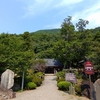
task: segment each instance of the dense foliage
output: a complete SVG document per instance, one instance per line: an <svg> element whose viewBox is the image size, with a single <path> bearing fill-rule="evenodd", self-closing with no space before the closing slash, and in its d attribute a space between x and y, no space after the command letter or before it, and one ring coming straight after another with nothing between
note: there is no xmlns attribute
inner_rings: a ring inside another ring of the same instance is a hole
<svg viewBox="0 0 100 100"><path fill-rule="evenodd" d="M36 87L41 85L43 80L44 80L44 73L42 72L35 72L34 70L30 69L26 72L28 72L26 76L25 77L25 86L24 84L25 89L32 89L36 88Z"/></svg>
<svg viewBox="0 0 100 100"><path fill-rule="evenodd" d="M13 34L6 34L4 33L0 34L0 66L2 70L3 71L8 68L12 70L18 74L19 72L19 75L22 71L26 70L25 71L28 69L32 62L34 57L34 55L33 57L34 53L31 47L32 47L31 45L30 38L30 34L27 32L26 32L22 35L18 35L20 36Z"/></svg>

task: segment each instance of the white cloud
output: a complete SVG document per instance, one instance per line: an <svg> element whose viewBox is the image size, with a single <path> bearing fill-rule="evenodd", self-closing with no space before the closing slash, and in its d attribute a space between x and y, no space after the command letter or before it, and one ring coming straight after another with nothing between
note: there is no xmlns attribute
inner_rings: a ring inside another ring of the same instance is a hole
<svg viewBox="0 0 100 100"><path fill-rule="evenodd" d="M48 0L50 1L44 0L30 0L31 2L30 3L28 2L26 3L27 5L25 8L26 13L25 14L23 17L26 17L38 15L45 12L51 8L52 2L54 0Z"/></svg>
<svg viewBox="0 0 100 100"><path fill-rule="evenodd" d="M91 13L91 14L87 16L87 20L89 21L89 27L95 28L96 27L100 26L100 13L98 12L94 12L96 13Z"/></svg>
<svg viewBox="0 0 100 100"><path fill-rule="evenodd" d="M90 23L86 26L89 28L94 28L100 26L100 1L92 5L88 6L88 9L86 6L86 9L82 11L78 12L76 12L73 16L73 20L75 23L78 22L78 19L82 19L90 21L88 22Z"/></svg>
<svg viewBox="0 0 100 100"><path fill-rule="evenodd" d="M62 1L54 6L57 7L62 7L72 4L78 3L84 1L82 0L60 0Z"/></svg>
<svg viewBox="0 0 100 100"><path fill-rule="evenodd" d="M67 17L67 13L68 15L71 14L72 18L72 22L76 23L77 21L78 23L78 19L81 19L79 18L86 20L90 21L88 22L90 23L86 26L88 27L92 27L100 25L100 19L99 21L100 15L100 1L96 1L95 3L89 3L92 5L87 4L85 0L18 0L21 1L25 4L24 10L25 10L24 12L26 13L22 16L25 18L30 17L34 17L35 15L38 19L38 16L40 16L47 12L50 12L48 11L53 10L52 13L55 9L59 11L54 13L56 14L51 16L55 17L55 16L59 17L57 16L61 17L62 18ZM59 24L48 25L46 26L47 28L51 27L52 28L56 28L60 27L61 23L59 21ZM83 4L84 6L82 9L80 5L80 7L79 9L78 7L80 4L82 5ZM89 0L88 3L93 1ZM77 5L72 6L73 4L77 4ZM78 4L76 3L79 3L79 5ZM58 19L61 20L60 18ZM70 8L71 6L71 10ZM65 8L66 7L68 8ZM75 7L77 8L74 8ZM82 4L81 3L82 2Z"/></svg>
<svg viewBox="0 0 100 100"><path fill-rule="evenodd" d="M85 10L85 14L87 14L86 19L89 20L90 23L93 23L93 27L94 26L100 25L100 2L98 2L98 3L86 11Z"/></svg>
<svg viewBox="0 0 100 100"><path fill-rule="evenodd" d="M20 0L23 1L26 5L24 8L26 13L25 14L23 17L26 17L38 15L45 12L50 10L53 9L67 6L68 5L78 3L84 1L82 0L54 0L56 1L52 0L27 0L29 1L25 0L25 3L24 0Z"/></svg>

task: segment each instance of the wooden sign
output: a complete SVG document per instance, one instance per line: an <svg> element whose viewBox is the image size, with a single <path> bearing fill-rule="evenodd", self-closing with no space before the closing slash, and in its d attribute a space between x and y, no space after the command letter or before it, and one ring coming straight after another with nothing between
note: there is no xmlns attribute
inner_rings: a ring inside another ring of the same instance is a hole
<svg viewBox="0 0 100 100"><path fill-rule="evenodd" d="M89 61L85 62L84 63L84 68L85 74L90 74L88 75L94 74L94 69L93 64Z"/></svg>
<svg viewBox="0 0 100 100"><path fill-rule="evenodd" d="M76 83L76 79L77 81L76 76L74 73L66 73L65 78L65 80L71 82L72 83Z"/></svg>

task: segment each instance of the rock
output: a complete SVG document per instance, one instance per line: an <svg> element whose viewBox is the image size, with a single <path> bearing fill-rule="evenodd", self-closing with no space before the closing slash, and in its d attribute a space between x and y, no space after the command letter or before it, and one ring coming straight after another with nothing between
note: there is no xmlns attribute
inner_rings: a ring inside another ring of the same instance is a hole
<svg viewBox="0 0 100 100"><path fill-rule="evenodd" d="M94 84L94 92L95 94L94 95L96 99L93 100L100 100L100 79L97 79Z"/></svg>
<svg viewBox="0 0 100 100"><path fill-rule="evenodd" d="M9 99L15 98L16 97L16 93L12 91L14 90L11 89L7 91L7 95Z"/></svg>
<svg viewBox="0 0 100 100"><path fill-rule="evenodd" d="M82 94L81 92L82 96L88 97L86 98L91 98L91 94L90 85L90 81L86 81L82 82L81 88L82 90ZM91 81L91 85L93 88L93 83Z"/></svg>
<svg viewBox="0 0 100 100"><path fill-rule="evenodd" d="M1 87L0 85L1 90L6 90L11 88L14 84L14 72L8 69L1 75Z"/></svg>
<svg viewBox="0 0 100 100"><path fill-rule="evenodd" d="M0 94L2 98L2 100L11 99L16 97L15 91L14 93L13 90L11 88L13 87L14 83L14 72L8 69L3 73L2 72L1 78L0 91L1 93Z"/></svg>

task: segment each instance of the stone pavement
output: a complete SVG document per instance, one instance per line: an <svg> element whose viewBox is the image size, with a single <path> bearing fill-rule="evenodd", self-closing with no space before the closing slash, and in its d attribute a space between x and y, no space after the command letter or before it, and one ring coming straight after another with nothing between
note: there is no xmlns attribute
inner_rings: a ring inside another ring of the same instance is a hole
<svg viewBox="0 0 100 100"><path fill-rule="evenodd" d="M36 89L35 90L31 90L22 92L16 94L16 98L11 99L14 100L89 100L87 98L83 98L75 96L69 95L69 94L62 91L59 91L57 87L57 83L55 79L57 79L55 78L57 77L52 74L47 74L46 73L45 78L42 85Z"/></svg>

